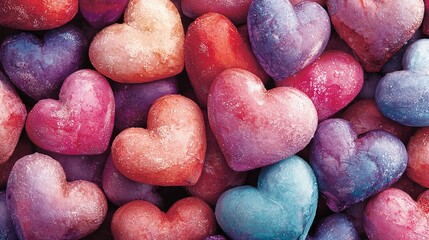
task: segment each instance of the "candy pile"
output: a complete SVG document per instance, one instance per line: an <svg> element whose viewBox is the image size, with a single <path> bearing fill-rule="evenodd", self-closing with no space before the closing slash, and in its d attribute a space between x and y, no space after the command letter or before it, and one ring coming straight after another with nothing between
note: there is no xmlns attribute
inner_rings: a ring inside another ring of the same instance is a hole
<svg viewBox="0 0 429 240"><path fill-rule="evenodd" d="M429 17L429 1L417 0L364 1L360 0L199 0L0 0L0 221L0 239L201 239L214 240L237 239L429 239L429 138Z"/></svg>

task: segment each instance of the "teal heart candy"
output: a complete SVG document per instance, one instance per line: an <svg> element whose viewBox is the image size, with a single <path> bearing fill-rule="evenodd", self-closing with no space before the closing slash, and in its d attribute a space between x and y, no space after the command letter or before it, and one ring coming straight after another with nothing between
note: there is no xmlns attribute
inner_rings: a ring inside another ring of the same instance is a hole
<svg viewBox="0 0 429 240"><path fill-rule="evenodd" d="M315 176L310 166L302 159L296 156L292 156L274 164L263 168L260 173L258 181L257 188L249 186L242 186L231 189L222 194L217 203L215 211L217 221L225 233L232 239L305 239L315 216L317 204L318 192L317 184Z"/></svg>

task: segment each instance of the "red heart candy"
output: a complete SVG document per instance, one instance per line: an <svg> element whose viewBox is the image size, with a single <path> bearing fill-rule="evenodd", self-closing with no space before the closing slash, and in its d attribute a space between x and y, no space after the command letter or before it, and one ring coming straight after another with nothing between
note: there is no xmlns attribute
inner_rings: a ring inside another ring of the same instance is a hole
<svg viewBox="0 0 429 240"><path fill-rule="evenodd" d="M124 175L134 181L154 185L170 186L191 185L196 183L201 174L206 150L206 139L203 116L201 111L197 104L188 98L178 95L167 95L156 100L148 112L147 129L141 128L129 128L121 132L114 140L112 146L112 159L117 169Z"/></svg>
<svg viewBox="0 0 429 240"><path fill-rule="evenodd" d="M407 194L401 190L393 188L389 188L370 199L364 210L363 220L365 231L370 239L384 240L399 239L425 239L429 234L429 218L427 214L427 201L424 197L421 201L416 202ZM421 194L428 194L428 191Z"/></svg>
<svg viewBox="0 0 429 240"><path fill-rule="evenodd" d="M11 212L13 221L20 239L78 239L84 237L98 228L105 218L107 211L107 202L103 193L95 184L87 181L76 181L67 183L65 174L61 166L57 161L46 155L36 153L24 157L17 161L11 172L6 190L8 207Z"/></svg>
<svg viewBox="0 0 429 240"><path fill-rule="evenodd" d="M179 74L183 70L184 64L184 55L183 51L184 31L178 11L174 4L169 0L130 0L124 14L124 24L114 24L107 27L97 34L90 45L89 52L89 56L92 64L99 72L113 80L124 83L142 83L169 77Z"/></svg>
<svg viewBox="0 0 429 240"><path fill-rule="evenodd" d="M239 33L236 27L225 16L215 13L208 13L195 20L189 27L186 35L185 44L185 66L191 83L198 99L201 105L206 106L208 93L211 84L218 74L228 68L241 68L249 71L255 74L265 82L268 80L268 76L263 70L254 56L249 44Z"/></svg>
<svg viewBox="0 0 429 240"><path fill-rule="evenodd" d="M429 136L429 127L424 127L418 129L410 139L408 143L407 147L409 158L407 169L407 174L412 180L421 185L425 187L429 187L429 173L428 175L429 167L429 148L428 144Z"/></svg>
<svg viewBox="0 0 429 240"><path fill-rule="evenodd" d="M110 85L102 75L95 71L87 69L77 71L66 78L61 88L59 100L45 99L38 102L29 113L26 124L26 131L31 141L38 146L46 150L62 154L77 155L84 155L99 154L105 152L108 146L113 129L114 119L114 97Z"/></svg>
<svg viewBox="0 0 429 240"><path fill-rule="evenodd" d="M216 223L213 211L204 201L194 197L189 197L177 201L165 214L154 205L145 201L138 200L125 204L116 211L112 219L111 227L114 238L118 240L153 239L173 240L178 239L202 239L214 233L216 229Z"/></svg>
<svg viewBox="0 0 429 240"><path fill-rule="evenodd" d="M11 156L19 140L21 132L24 126L26 115L27 117L27 111L22 101L16 92L13 86L4 74L0 71L0 127L0 138L2 142L0 145L0 164L7 162Z"/></svg>
<svg viewBox="0 0 429 240"><path fill-rule="evenodd" d="M317 125L317 112L311 100L302 92L292 87L278 87L267 91L257 76L245 70L235 68L231 68L222 72L214 81L210 89L207 108L210 125L229 166L236 171L243 171L269 165L291 156L301 150L309 143L315 132Z"/></svg>
<svg viewBox="0 0 429 240"><path fill-rule="evenodd" d="M330 15L332 24L339 35L354 51L362 64L364 69L369 72L375 72L380 71L382 67L412 36L422 23L424 8L423 0L400 0L378 1L346 0L327 0L328 11Z"/></svg>
<svg viewBox="0 0 429 240"><path fill-rule="evenodd" d="M27 0L1 0L0 3L0 25L16 29L27 30L45 30L59 27L70 21L75 16L78 11L78 0L45 0L41 1Z"/></svg>
<svg viewBox="0 0 429 240"><path fill-rule="evenodd" d="M319 121L326 119L342 109L354 99L358 94L363 84L363 69L353 56L340 51L326 51L314 62L297 73L276 83L276 86L285 86L294 87L302 91L312 100L318 113L318 117Z"/></svg>

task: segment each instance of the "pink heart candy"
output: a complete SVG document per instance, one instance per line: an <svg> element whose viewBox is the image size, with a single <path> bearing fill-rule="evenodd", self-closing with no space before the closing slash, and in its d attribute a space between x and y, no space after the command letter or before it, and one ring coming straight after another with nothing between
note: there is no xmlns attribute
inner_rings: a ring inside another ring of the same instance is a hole
<svg viewBox="0 0 429 240"><path fill-rule="evenodd" d="M45 99L38 102L29 113L26 124L26 131L31 141L38 146L46 150L58 153L73 155L86 155L103 153L107 149L113 129L114 119L114 98L112 90L108 82L102 75L95 71L87 69L77 71L65 79L60 91L59 100Z"/></svg>
<svg viewBox="0 0 429 240"><path fill-rule="evenodd" d="M245 70L235 68L231 68L222 72L214 81L209 92L208 103L207 107L210 125L229 166L236 171L244 171L272 164L290 156L303 149L310 141L313 136L317 126L317 112L311 100L303 93L295 88L287 87L280 87L267 91L259 78L255 75Z"/></svg>

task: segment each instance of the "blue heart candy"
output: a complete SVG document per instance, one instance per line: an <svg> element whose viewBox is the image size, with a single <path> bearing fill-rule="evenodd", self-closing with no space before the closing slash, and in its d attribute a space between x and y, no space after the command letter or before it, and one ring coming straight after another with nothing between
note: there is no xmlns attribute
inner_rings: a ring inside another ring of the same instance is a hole
<svg viewBox="0 0 429 240"><path fill-rule="evenodd" d="M249 186L242 186L231 189L222 194L217 203L215 212L218 223L227 235L233 239L305 239L315 216L317 204L318 193L316 180L313 172L310 166L303 160L297 156L293 156L262 169L259 176L257 188Z"/></svg>
<svg viewBox="0 0 429 240"><path fill-rule="evenodd" d="M327 13L321 6L314 2L306 1L294 6L287 0L254 0L250 6L247 19L249 35L250 40L253 51L264 70L272 77L276 80L281 80L299 71L319 57L325 48L329 38L331 29L329 17Z"/></svg>
<svg viewBox="0 0 429 240"><path fill-rule="evenodd" d="M310 156L310 163L315 173L320 191L325 197L328 205L331 210L338 212L379 192L393 184L402 175L406 168L408 159L407 151L403 143L393 135L383 130L377 130L369 132L365 135L359 138L350 122L342 119L329 119L320 123L312 142Z"/></svg>
<svg viewBox="0 0 429 240"><path fill-rule="evenodd" d="M387 117L395 121L405 125L418 127L429 126L429 70L428 66L429 60L429 39L420 39L412 44L405 52L402 63L405 70L390 73L384 76L379 82L376 89L375 98L378 107L381 113Z"/></svg>
<svg viewBox="0 0 429 240"><path fill-rule="evenodd" d="M352 221L345 215L340 213L336 213L329 216L323 219L322 220L317 228L315 235L312 237L308 238L308 240L339 240L343 239L352 240L359 240L360 238L354 226Z"/></svg>

